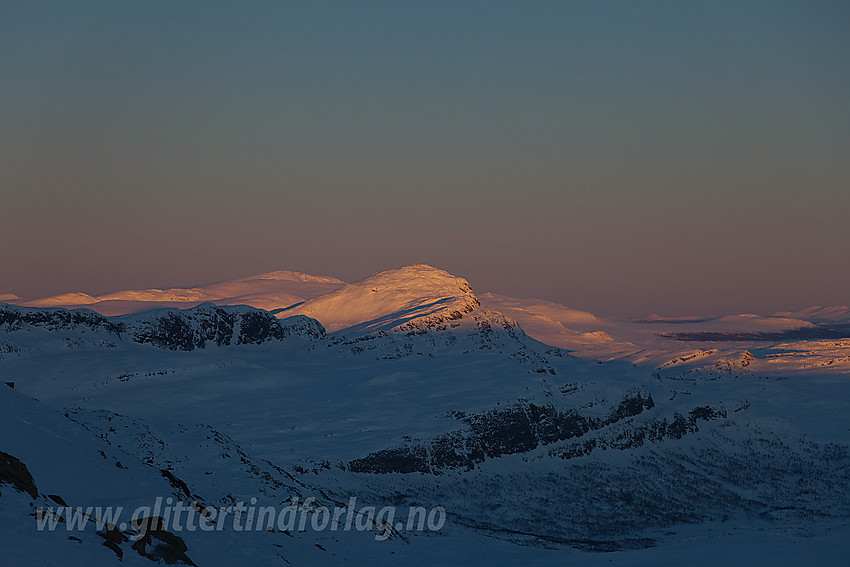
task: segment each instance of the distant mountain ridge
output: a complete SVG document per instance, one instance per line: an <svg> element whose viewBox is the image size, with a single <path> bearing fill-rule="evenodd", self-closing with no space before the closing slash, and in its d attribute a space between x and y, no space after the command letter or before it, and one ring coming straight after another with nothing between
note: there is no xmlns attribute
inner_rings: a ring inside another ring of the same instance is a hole
<svg viewBox="0 0 850 567"><path fill-rule="evenodd" d="M205 302L214 302L219 305L247 305L268 310L288 306L329 292L345 284L340 280L326 276L314 276L298 272L281 270L192 288L179 288L128 290L94 296L84 293L70 293L44 298L25 301L9 294L0 300L28 307L56 307L73 308L86 307L105 315L121 315L171 307L186 308L195 306Z"/></svg>
<svg viewBox="0 0 850 567"><path fill-rule="evenodd" d="M194 288L130 290L95 296L73 293L24 302L11 294L2 295L8 303L33 307L88 308L105 315L122 315L166 308L191 308L208 301L220 306L247 305L273 313L278 319L300 314L318 320L328 332L351 336L390 331L404 332L451 329L478 329L485 326L517 329L546 344L568 350L581 357L596 360L622 360L658 367L680 364L726 364L725 360L743 358L745 352L754 357L753 365L759 372L775 374L817 368L839 373L850 372L850 353L843 345L844 339L850 340L850 308L843 306L810 308L767 315L740 314L715 317L650 318L632 321L609 319L544 300L514 298L492 293L476 294L466 280L430 265L416 265L380 272L352 284L329 276L315 276L293 271L277 271Z"/></svg>

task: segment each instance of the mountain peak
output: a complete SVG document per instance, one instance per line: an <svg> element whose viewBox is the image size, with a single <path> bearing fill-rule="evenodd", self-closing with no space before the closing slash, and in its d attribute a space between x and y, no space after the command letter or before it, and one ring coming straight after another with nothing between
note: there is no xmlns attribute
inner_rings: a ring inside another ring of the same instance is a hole
<svg viewBox="0 0 850 567"><path fill-rule="evenodd" d="M423 264L417 264L377 273L361 281L346 285L330 293L279 312L279 317L301 314L318 319L329 331L372 332L392 329L419 320L447 316L457 319L479 307L479 302L467 280L453 275L444 270Z"/></svg>
<svg viewBox="0 0 850 567"><path fill-rule="evenodd" d="M416 264L376 273L354 285L371 285L390 288L398 292L409 290L427 291L433 293L442 293L465 295L475 297L471 287L467 280L456 276L442 269L424 264Z"/></svg>

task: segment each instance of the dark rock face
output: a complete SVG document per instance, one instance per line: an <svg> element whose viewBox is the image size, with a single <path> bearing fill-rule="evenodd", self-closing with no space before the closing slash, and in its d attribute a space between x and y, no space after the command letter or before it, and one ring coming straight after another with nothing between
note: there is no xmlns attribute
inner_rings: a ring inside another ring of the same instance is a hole
<svg viewBox="0 0 850 567"><path fill-rule="evenodd" d="M197 334L185 318L179 316L175 313L170 313L163 317L158 317L151 321L144 324L142 328L133 334L133 341L144 344L149 343L160 348L189 351L205 347L206 339L202 330Z"/></svg>
<svg viewBox="0 0 850 567"><path fill-rule="evenodd" d="M181 563L188 565L196 565L186 554L188 548L183 539L176 535L163 529L163 520L159 517L145 517L130 523L141 532L142 536L133 543L132 548L142 556L157 562L161 560L167 564Z"/></svg>
<svg viewBox="0 0 850 567"><path fill-rule="evenodd" d="M121 331L120 326L101 315L88 309L80 309L71 311L63 309L47 309L21 308L0 303L0 331L13 332L29 327L43 328L50 331L73 329L82 327L92 330L100 330L116 335Z"/></svg>
<svg viewBox="0 0 850 567"><path fill-rule="evenodd" d="M122 560L124 554L120 544L128 541L129 538L124 534L113 524L107 524L102 531L97 532L97 535L104 539L103 544L106 547L110 549L115 553L119 560Z"/></svg>
<svg viewBox="0 0 850 567"><path fill-rule="evenodd" d="M25 464L15 457L4 452L0 451L0 484L8 483L21 492L27 493L34 499L38 498L38 491L33 478L27 468Z"/></svg>
<svg viewBox="0 0 850 567"><path fill-rule="evenodd" d="M379 451L348 463L349 469L354 472L385 473L437 473L442 469L470 469L485 460L511 454L526 453L539 447L578 437L649 410L655 406L651 395L640 392L627 395L606 417L584 417L574 410L559 410L553 406L522 402L512 407L469 415L457 411L453 417L469 425L469 430L451 432L440 436L423 445L413 445Z"/></svg>
<svg viewBox="0 0 850 567"><path fill-rule="evenodd" d="M170 471L166 469L161 469L162 476L168 480L172 487L179 489L187 498L192 498L192 494L187 484L182 480L178 478Z"/></svg>
<svg viewBox="0 0 850 567"><path fill-rule="evenodd" d="M351 470L355 472L385 473L389 472L404 473L404 474L417 472L426 473L431 471L427 461L427 455L425 447L413 446L407 447L393 448L379 451L371 454L364 458L353 461L350 465Z"/></svg>
<svg viewBox="0 0 850 567"><path fill-rule="evenodd" d="M284 336L283 331L278 320L272 315L265 312L257 311L251 311L242 314L238 331L234 337L237 344L259 344L269 340L282 340Z"/></svg>
<svg viewBox="0 0 850 567"><path fill-rule="evenodd" d="M208 303L189 309L174 309L108 318L86 309L75 310L26 308L4 305L0 309L0 332L11 333L34 328L52 332L67 330L71 331L90 332L113 341L127 341L150 345L167 350L188 351L214 346L226 346L248 344L259 344L269 341L280 341L289 336L301 336L314 339L324 338L325 330L318 321L302 316L292 317L281 322L268 312L246 306L232 307L218 307ZM9 344L7 351L21 351L17 346Z"/></svg>
<svg viewBox="0 0 850 567"><path fill-rule="evenodd" d="M188 351L205 348L209 344L217 346L229 346L235 344L259 344L268 340L283 340L284 333L277 319L268 312L248 308L216 307L210 304L204 304L189 310L172 310L163 314L155 313L124 317L124 329L130 336L134 342L149 343L163 349Z"/></svg>
<svg viewBox="0 0 850 567"><path fill-rule="evenodd" d="M597 449L608 449L625 450L639 447L649 442L659 442L665 439L681 439L686 435L699 431L698 421L711 421L727 417L726 409L707 406L699 406L691 410L686 417L677 412L670 418L663 417L653 419L644 424L633 426L618 434L611 436L601 436L564 448L551 451L550 455L569 459L589 454Z"/></svg>
<svg viewBox="0 0 850 567"><path fill-rule="evenodd" d="M304 315L296 315L278 321L283 331L284 337L294 336L298 336L309 339L319 340L326 338L326 331L320 322Z"/></svg>
<svg viewBox="0 0 850 567"><path fill-rule="evenodd" d="M461 418L472 428L472 433L485 457L493 458L506 454L526 452L535 448L539 444L539 439L536 435L534 425L524 407L520 406L515 408L502 410L496 410L483 414L468 416Z"/></svg>

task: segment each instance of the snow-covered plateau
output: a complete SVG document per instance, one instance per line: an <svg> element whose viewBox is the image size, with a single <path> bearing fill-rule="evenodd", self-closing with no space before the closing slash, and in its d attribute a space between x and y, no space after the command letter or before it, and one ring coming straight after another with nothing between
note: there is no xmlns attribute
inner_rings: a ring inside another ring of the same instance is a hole
<svg viewBox="0 0 850 567"><path fill-rule="evenodd" d="M0 393L0 565L270 565L847 565L850 542L850 310L838 306L772 314L632 321L610 320L550 302L476 293L465 279L419 264L385 272L355 283L291 272L277 272L197 288L125 291L98 297L77 293L26 301L8 292L0 299ZM424 511L423 523L407 522L410 511ZM120 506L124 515L102 519Z"/></svg>

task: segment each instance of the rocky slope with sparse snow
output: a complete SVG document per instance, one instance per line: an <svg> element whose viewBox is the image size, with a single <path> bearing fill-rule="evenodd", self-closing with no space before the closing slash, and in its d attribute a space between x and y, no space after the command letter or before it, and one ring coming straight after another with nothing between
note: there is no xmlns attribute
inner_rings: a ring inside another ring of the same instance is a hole
<svg viewBox="0 0 850 567"><path fill-rule="evenodd" d="M163 349L189 351L214 346L224 346L248 344L261 344L267 341L281 341L292 334L316 338L324 336L325 331L317 321L301 316L294 316L281 321L265 311L249 307L217 307L209 302L190 309L167 309L117 317L106 317L86 309L71 310L27 308L0 304L0 332L3 336L0 352L20 354L29 346L41 350L51 345L75 349L90 347L115 348L118 342L129 342L152 345Z"/></svg>

